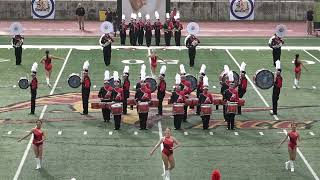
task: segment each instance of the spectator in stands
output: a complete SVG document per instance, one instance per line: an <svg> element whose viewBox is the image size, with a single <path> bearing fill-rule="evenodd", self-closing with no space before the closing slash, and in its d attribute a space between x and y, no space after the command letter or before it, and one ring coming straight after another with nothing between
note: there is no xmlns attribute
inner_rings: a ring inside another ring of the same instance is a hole
<svg viewBox="0 0 320 180"><path fill-rule="evenodd" d="M118 24L121 24L119 22L118 13L116 9L113 13L112 11L112 18L113 22L111 23L113 23L114 33L114 37L116 37L116 33L118 28Z"/></svg>
<svg viewBox="0 0 320 180"><path fill-rule="evenodd" d="M84 20L85 10L81 4L82 3L79 3L77 8L76 10L76 14L79 25L79 29L82 30L84 30Z"/></svg>
<svg viewBox="0 0 320 180"><path fill-rule="evenodd" d="M314 30L313 25L313 16L314 12L312 10L308 10L310 11L307 11L307 33L308 35L312 35Z"/></svg>
<svg viewBox="0 0 320 180"><path fill-rule="evenodd" d="M113 23L113 17L112 12L110 8L108 8L105 14L106 16L105 22L106 21L107 21L111 23Z"/></svg>

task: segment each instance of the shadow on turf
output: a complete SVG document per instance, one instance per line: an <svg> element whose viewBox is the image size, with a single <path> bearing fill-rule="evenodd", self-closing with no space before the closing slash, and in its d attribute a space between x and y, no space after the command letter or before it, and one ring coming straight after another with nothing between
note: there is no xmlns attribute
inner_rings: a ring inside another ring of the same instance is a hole
<svg viewBox="0 0 320 180"><path fill-rule="evenodd" d="M44 168L40 170L40 174L43 179L50 180L59 180L50 174L49 173L46 169L45 170Z"/></svg>

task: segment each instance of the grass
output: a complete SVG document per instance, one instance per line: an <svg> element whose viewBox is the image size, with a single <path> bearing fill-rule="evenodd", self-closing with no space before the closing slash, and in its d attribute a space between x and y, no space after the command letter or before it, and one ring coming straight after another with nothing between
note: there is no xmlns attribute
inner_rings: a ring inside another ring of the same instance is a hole
<svg viewBox="0 0 320 180"><path fill-rule="evenodd" d="M159 138L159 128L157 124L159 120L163 127L173 127L173 120L170 116L171 108L166 105L163 118L155 116L156 110L152 109L149 116L148 131L139 131L136 110L130 111L128 116L124 116L121 131L114 132L112 123L103 123L101 111L91 110L88 117L83 117L78 113L82 110L80 89L73 89L67 86L67 79L71 73L80 73L84 60L90 60L90 76L95 87L91 90L92 100L103 83L103 73L107 68L111 71L118 70L121 74L124 66L122 59L136 59L143 60L147 66L147 74L151 75L147 57L148 50L131 50L125 49L113 50L111 66L105 67L101 50L81 50L73 49L53 95L48 97L50 90L45 84L43 67L39 65L38 76L40 84L37 103L36 116L28 116L29 109L28 104L30 97L29 90L23 90L13 87L21 76L29 74L32 63L39 60L45 50L33 49L24 50L22 66L14 66L13 50L0 49L0 58L12 60L0 63L1 104L0 111L0 151L1 155L0 170L0 179L12 179L16 171L28 142L16 143L17 138L22 136L34 126L33 121L38 119L44 104L49 104L44 116L44 128L48 133L48 139L45 145L45 151L44 168L39 172L35 170L34 155L30 149L19 179L25 180L56 179L70 179L74 177L78 180L99 179L122 180L160 180L163 172L161 158L159 150L151 158L148 153ZM185 136L183 131L174 131L173 135L182 143L182 147L175 151L176 167L172 173L172 179L197 180L209 179L211 171L216 168L220 169L223 179L260 180L278 179L285 180L310 180L314 179L307 167L298 155L295 165L296 171L291 173L284 170L284 163L288 158L286 144L278 149L277 146L283 137L282 128L288 126L288 122L293 121L299 122L299 129L302 139L300 149L316 173L320 175L320 160L318 139L320 132L318 99L320 85L318 81L320 64L302 50L290 51L282 51L281 58L284 82L279 101L279 117L280 121L276 121L267 110L257 111L253 108L265 108L265 105L249 83L248 90L245 96L246 102L243 115L235 117L238 122L238 137L231 131L226 131L221 109L214 112L211 118L211 128L208 132L201 130L201 119L190 112L187 123L182 124L183 128L190 135ZM232 69L238 71L237 67L225 50L197 50L196 65L194 69L188 68L188 58L186 50L157 50L159 56L165 59L178 60L186 66L186 71L196 76L202 63L207 65L207 74L209 78L210 91L216 93L220 91L218 77L225 63ZM246 72L251 79L257 70L263 68L273 70L272 61L272 55L270 51L236 50L229 50L239 64L243 61L247 62ZM301 59L315 61L314 65L306 65L309 71L303 71L301 82L302 89L292 89L293 77L293 66L291 62L296 53L300 53ZM169 94L174 83L174 77L178 70L178 65L167 65L166 79ZM130 65L130 77L132 91L138 78L141 64ZM36 38L32 37L28 43L51 44L61 44L61 40L57 38ZM287 39L288 44L306 46L311 46L319 43L310 39L310 43L303 39ZM53 61L54 67L51 81L54 82L64 61ZM220 43L230 44L222 38L206 38L201 41L209 44ZM270 106L272 90L258 90ZM69 49L51 49L52 54L62 57L66 57ZM260 38L246 41L255 45L265 45L266 39ZM96 44L96 38L81 39L84 44ZM81 41L77 38L68 38L65 43L76 44ZM25 101L26 106L20 109L11 106ZM245 42L240 37L231 41L238 45ZM320 51L308 51L316 57L320 59ZM1 112L7 106L12 110L8 112ZM258 125L247 126L251 122ZM87 135L83 135L83 131L87 131ZM263 132L265 136L261 136L259 132ZM313 131L314 137L308 133ZM63 131L60 136L57 131ZM139 135L133 135L136 130ZM311 87L316 85L317 89ZM113 134L109 135L110 130Z"/></svg>

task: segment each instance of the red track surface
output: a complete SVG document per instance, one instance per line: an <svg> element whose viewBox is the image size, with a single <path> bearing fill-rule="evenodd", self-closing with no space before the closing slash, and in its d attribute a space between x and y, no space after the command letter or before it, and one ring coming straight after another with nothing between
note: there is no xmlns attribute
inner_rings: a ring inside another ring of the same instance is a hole
<svg viewBox="0 0 320 180"><path fill-rule="evenodd" d="M267 22L245 21L230 21L226 22L199 22L200 32L197 36L217 36L215 37L224 36L248 36L252 37L257 36L269 36L274 33L275 27L279 24L284 24L287 26L288 30L287 36L294 37L306 37L306 22ZM24 35L47 36L100 36L99 26L102 22L95 21L91 21L85 22L85 31L79 31L78 25L76 21L67 21L45 20L35 20L33 21L20 21L24 28ZM14 21L0 21L0 35L9 35L9 26ZM187 34L186 30L184 29L182 34L185 35ZM182 24L186 27L187 22Z"/></svg>

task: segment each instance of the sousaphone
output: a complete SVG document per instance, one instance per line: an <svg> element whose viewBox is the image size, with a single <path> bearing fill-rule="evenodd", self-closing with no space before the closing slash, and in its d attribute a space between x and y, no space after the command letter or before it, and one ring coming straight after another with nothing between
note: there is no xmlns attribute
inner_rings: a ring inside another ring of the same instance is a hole
<svg viewBox="0 0 320 180"><path fill-rule="evenodd" d="M22 33L23 32L23 28L21 23L17 22L15 22L11 24L9 28L10 32L10 35L18 35Z"/></svg>
<svg viewBox="0 0 320 180"><path fill-rule="evenodd" d="M287 27L285 25L281 24L280 24L276 26L275 33L278 37L282 38L286 35L287 31Z"/></svg>

